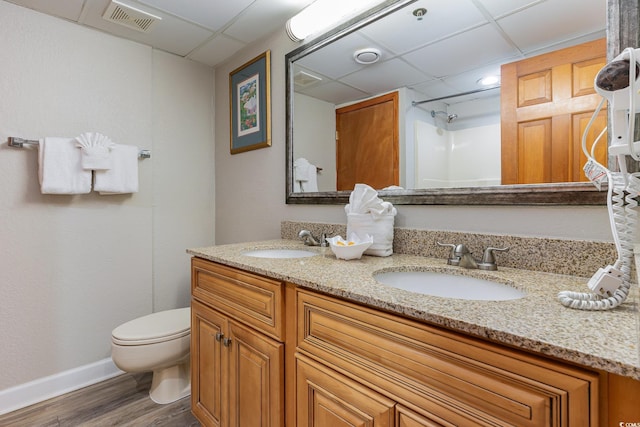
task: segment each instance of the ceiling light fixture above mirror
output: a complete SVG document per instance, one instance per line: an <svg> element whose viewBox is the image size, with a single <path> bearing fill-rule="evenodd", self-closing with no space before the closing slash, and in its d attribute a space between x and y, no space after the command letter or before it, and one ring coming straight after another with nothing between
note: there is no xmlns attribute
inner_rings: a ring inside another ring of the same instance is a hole
<svg viewBox="0 0 640 427"><path fill-rule="evenodd" d="M287 21L286 26L287 35L294 41L298 42L302 41L311 35L318 34L331 28L342 22L346 19L374 6L383 0L317 0Z"/></svg>

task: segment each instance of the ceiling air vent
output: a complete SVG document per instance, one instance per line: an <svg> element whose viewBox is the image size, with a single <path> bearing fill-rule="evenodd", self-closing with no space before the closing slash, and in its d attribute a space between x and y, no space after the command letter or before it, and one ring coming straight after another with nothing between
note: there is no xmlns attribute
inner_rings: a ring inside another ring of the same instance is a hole
<svg viewBox="0 0 640 427"><path fill-rule="evenodd" d="M311 74L304 71L298 71L294 76L294 82L296 86L301 87L306 87L322 80L322 78Z"/></svg>
<svg viewBox="0 0 640 427"><path fill-rule="evenodd" d="M113 0L106 9L102 16L105 20L122 25L135 30L146 33L150 32L156 23L163 18L156 16L120 2Z"/></svg>

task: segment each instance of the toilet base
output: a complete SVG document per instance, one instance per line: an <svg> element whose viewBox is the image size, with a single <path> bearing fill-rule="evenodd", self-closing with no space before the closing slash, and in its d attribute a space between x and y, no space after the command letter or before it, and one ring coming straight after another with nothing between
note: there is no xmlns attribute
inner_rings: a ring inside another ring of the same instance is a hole
<svg viewBox="0 0 640 427"><path fill-rule="evenodd" d="M151 387L149 393L150 398L155 402L159 404L166 404L174 402L191 394L190 362L188 358L186 362L163 369L154 370Z"/></svg>

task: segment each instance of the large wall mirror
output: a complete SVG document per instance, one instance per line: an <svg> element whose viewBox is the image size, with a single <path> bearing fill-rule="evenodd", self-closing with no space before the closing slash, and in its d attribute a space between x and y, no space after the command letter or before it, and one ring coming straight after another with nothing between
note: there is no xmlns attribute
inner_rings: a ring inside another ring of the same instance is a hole
<svg viewBox="0 0 640 427"><path fill-rule="evenodd" d="M348 203L350 188L339 183L338 170L367 169L373 177L388 171L370 158L379 131L366 134L363 145L354 150L358 162L344 164L337 153L336 128L347 129L337 111L351 111L353 105L393 94L398 119L396 156L397 178L391 187L373 185L384 199L399 204L604 204L606 192L598 192L591 183L577 181L507 185L501 182L501 116L500 85L479 86L479 78L488 75L498 75L503 64L606 38L607 4L604 0L465 0L447 1L425 0L388 0L370 11L334 30L305 44L286 55L287 107L287 203L320 204ZM305 160L316 167L318 173L299 182L294 164L304 165Z"/></svg>

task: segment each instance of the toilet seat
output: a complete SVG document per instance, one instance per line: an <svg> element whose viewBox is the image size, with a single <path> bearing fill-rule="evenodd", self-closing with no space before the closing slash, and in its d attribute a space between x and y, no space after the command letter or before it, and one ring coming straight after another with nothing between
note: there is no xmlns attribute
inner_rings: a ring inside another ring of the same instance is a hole
<svg viewBox="0 0 640 427"><path fill-rule="evenodd" d="M112 331L112 342L118 345L129 346L153 344L177 339L186 336L190 334L190 307L178 309L169 310L153 313L133 320L125 323L119 326Z"/></svg>

